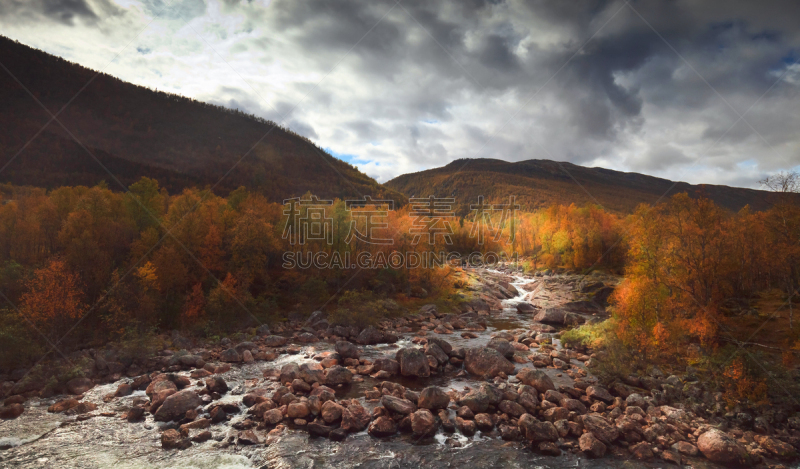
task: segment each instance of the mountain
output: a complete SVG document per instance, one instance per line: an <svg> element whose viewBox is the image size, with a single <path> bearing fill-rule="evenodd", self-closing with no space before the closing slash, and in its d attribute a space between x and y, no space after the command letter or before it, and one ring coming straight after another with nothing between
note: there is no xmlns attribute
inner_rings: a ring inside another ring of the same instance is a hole
<svg viewBox="0 0 800 469"><path fill-rule="evenodd" d="M694 197L702 195L713 200L719 205L733 211L737 211L747 205L756 210L768 209L774 202L777 194L764 191L718 185L693 185L636 173L629 173L600 168L589 168L566 162L558 162L547 160L533 160L510 162L494 159L459 159L443 167L402 175L387 182L385 186L411 197L434 195L438 197L455 197L459 213L469 212L468 204L477 203L478 196L483 195L486 202L508 201L509 195L514 195L523 209L535 209L557 204L598 204L610 211L620 213L631 213L639 203L651 204L677 193L686 192Z"/></svg>
<svg viewBox="0 0 800 469"><path fill-rule="evenodd" d="M131 84L0 36L0 62L8 71L0 69L0 163L0 182L48 187L67 185L93 185L103 180L113 189L121 189L115 178L127 186L143 176L155 178L173 194L187 187L214 187L215 192L223 194L242 185L260 192L275 202L310 191L323 198L373 196L404 203L404 196L379 184L349 164L333 157L307 139L269 121L234 110ZM70 132L50 120L51 116L32 98L25 87L53 114L68 105L57 118Z"/></svg>

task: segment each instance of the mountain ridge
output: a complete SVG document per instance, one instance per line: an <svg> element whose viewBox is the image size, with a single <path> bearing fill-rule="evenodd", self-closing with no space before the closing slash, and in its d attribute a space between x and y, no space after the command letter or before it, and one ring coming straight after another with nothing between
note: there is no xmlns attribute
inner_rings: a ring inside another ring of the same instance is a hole
<svg viewBox="0 0 800 469"><path fill-rule="evenodd" d="M172 193L191 187L212 187L223 193L242 186L255 190L276 201L310 192L324 198L356 198L366 195L392 199L403 205L406 197L381 185L349 163L337 159L306 138L265 119L235 110L139 86L0 36L0 62L23 84L24 88L8 73L0 70L0 123L5 130L0 137L0 169L0 182L51 188L64 185L93 185L104 180L115 190L114 178L126 186L144 176L155 178ZM58 118L70 132L65 132L56 121L49 124L51 114L68 105ZM50 111L46 111L27 93L26 87ZM98 164L85 150L90 151L103 165ZM46 125L44 131L34 137Z"/></svg>
<svg viewBox="0 0 800 469"><path fill-rule="evenodd" d="M483 195L486 201L501 202L513 194L524 209L539 209L555 204L567 205L574 203L581 206L591 202L616 213L630 213L641 203L653 204L677 193L686 192L695 198L702 195L709 198L728 210L737 211L747 205L756 210L765 210L772 206L777 198L777 194L760 190L708 184L691 184L633 172L623 172L600 167L586 167L571 163L540 159L532 159L515 162L487 158L455 160L442 167L401 175L383 184L410 197L421 195L433 195L441 197L456 197L463 214L465 205L476 202L478 196Z"/></svg>

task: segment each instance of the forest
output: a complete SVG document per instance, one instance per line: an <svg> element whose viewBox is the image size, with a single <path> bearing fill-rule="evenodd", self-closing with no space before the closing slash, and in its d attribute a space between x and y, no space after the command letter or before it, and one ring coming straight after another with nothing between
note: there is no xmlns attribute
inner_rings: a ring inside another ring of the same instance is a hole
<svg viewBox="0 0 800 469"><path fill-rule="evenodd" d="M641 205L629 216L610 213L597 206L555 205L543 210L519 212L512 219L481 219L477 214L452 215L450 240L435 236L432 243L414 241L414 203L381 212L383 244L348 235L353 228L363 231L359 210L378 211L376 206L353 207L339 198L328 203L324 217L332 231L328 236L292 244L286 236L292 227L286 206L267 200L263 195L240 187L223 197L203 189L187 189L172 195L154 179L142 178L123 192L110 190L105 184L47 189L7 185L0 186L0 290L4 304L0 310L0 366L8 370L31 363L55 345L60 351L134 341L153 334L175 330L198 337L214 338L263 323L271 324L320 309L328 310L333 321L364 324L392 314L396 308L434 302L454 309L462 299L453 293L458 265L357 269L317 268L285 269L282 260L285 252L367 253L416 252L494 252L514 256L528 272L547 269L588 273L595 269L625 276L612 298L612 318L602 324L602 339L649 363L692 360L695 353L711 356L732 340L740 312L761 298L777 298L782 310L789 310L789 329L776 336L785 362L790 363L797 348L798 329L791 312L797 298L800 227L800 210L790 198L766 211L729 212L707 199L678 194L654 206ZM572 334L597 340L597 326L586 326ZM739 360L728 373L748 374L747 364ZM488 225L493 229L482 239L474 234ZM302 219L313 215L310 207L296 213ZM317 200L307 193L299 201ZM759 391L749 384L743 392Z"/></svg>

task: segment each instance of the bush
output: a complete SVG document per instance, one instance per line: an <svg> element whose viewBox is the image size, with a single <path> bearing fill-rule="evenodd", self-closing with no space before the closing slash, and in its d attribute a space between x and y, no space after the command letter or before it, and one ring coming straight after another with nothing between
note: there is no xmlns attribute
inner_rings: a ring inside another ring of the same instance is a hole
<svg viewBox="0 0 800 469"><path fill-rule="evenodd" d="M373 292L369 291L347 291L341 295L338 301L338 308L330 314L328 319L330 324L337 325L352 325L363 327L376 324L382 319L388 316L389 312L386 308L383 301L377 298Z"/></svg>
<svg viewBox="0 0 800 469"><path fill-rule="evenodd" d="M10 371L16 368L24 367L42 355L46 351L41 345L43 339L34 332L15 311L0 310L0 369Z"/></svg>

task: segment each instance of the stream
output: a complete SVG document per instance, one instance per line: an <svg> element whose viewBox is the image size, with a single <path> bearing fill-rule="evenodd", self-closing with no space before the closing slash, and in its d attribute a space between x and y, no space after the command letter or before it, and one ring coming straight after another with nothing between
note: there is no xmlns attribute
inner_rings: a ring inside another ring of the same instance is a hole
<svg viewBox="0 0 800 469"><path fill-rule="evenodd" d="M136 399L146 398L143 390L105 403L102 396L114 392L123 380L96 386L85 394L84 401L98 403L97 411L77 416L47 413L47 407L63 396L47 399L33 398L26 401L24 414L15 420L0 421L0 468L225 468L461 468L559 468L664 467L666 463L658 462L652 464L619 460L611 456L595 461L566 451L559 457L538 455L522 442L504 442L496 429L486 434L480 432L469 438L459 434L446 434L440 429L436 437L415 442L410 435L399 434L387 439L371 438L366 431L349 435L343 443L311 436L307 432L287 428L278 440L269 445L241 446L229 442L229 436L237 433L230 425L245 418L245 412L238 414L229 422L211 425L214 438L181 451L161 449L160 428L166 424L154 421L149 413L143 421L131 423L121 417ZM325 342L303 346L299 355L282 355L274 361L234 365L231 370L221 375L232 389L218 402L231 402L245 409L241 402L242 394L257 386L277 388L278 383L265 381L263 371L268 368L279 368L287 362L311 362L316 353L333 350L333 344ZM541 279L516 275L511 283L520 291L516 297L502 301L503 310L485 317L487 330L474 333L478 338L462 338L458 333L440 336L456 347L483 347L494 334L502 331L529 330L532 320L531 315L518 314L516 307L529 292L518 287ZM481 381L468 375L448 372L433 375L429 378L392 378L415 392L433 384L446 389L462 389L475 386ZM398 343L361 347L361 357L371 360L393 355L399 347L413 346L414 331L401 334ZM369 411L377 404L364 401L364 392L381 382L368 376L363 376L364 380L336 390L336 398L358 398ZM547 367L546 371L556 385L572 385L572 379L560 370ZM582 363L573 359L571 363L583 367Z"/></svg>

